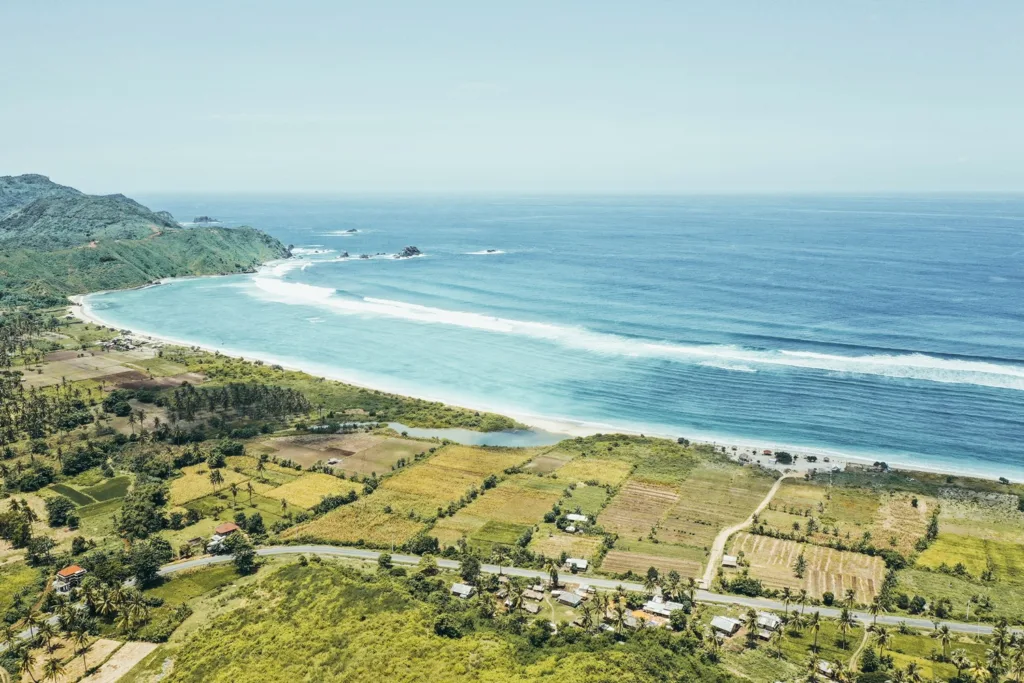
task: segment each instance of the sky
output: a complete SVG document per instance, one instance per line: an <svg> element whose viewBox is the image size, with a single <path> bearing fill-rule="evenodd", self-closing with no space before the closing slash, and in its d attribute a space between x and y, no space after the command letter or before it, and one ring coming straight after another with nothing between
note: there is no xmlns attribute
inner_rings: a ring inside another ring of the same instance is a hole
<svg viewBox="0 0 1024 683"><path fill-rule="evenodd" d="M89 192L472 193L476 192L655 193L1024 191L1024 2L865 1L687 2L670 0L517 2L334 2L53 0L0 2L0 174L39 173Z"/></svg>

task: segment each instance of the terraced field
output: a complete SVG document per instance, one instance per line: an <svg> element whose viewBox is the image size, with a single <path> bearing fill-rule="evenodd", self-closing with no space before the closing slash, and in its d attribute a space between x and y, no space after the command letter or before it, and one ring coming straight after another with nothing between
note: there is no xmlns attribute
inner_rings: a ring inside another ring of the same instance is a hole
<svg viewBox="0 0 1024 683"><path fill-rule="evenodd" d="M826 547L743 533L739 533L732 540L730 554L742 553L749 566L750 575L761 580L766 586L774 588L790 587L798 589L805 588L812 597L820 598L824 592L829 591L841 597L847 589L855 589L859 603L869 603L883 583L885 565L882 559L858 553L834 550ZM794 566L802 551L807 563L807 569L803 579L795 577Z"/></svg>

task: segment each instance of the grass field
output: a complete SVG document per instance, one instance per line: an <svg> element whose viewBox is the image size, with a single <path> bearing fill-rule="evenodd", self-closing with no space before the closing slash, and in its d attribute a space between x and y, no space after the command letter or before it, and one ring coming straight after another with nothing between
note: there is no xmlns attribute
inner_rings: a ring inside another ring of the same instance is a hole
<svg viewBox="0 0 1024 683"><path fill-rule="evenodd" d="M524 470L534 473L543 474L549 474L559 470L575 457L575 454L558 449L546 453L538 456L529 463L524 466Z"/></svg>
<svg viewBox="0 0 1024 683"><path fill-rule="evenodd" d="M210 468L204 463L182 468L183 476L170 481L170 505L182 505L186 503L209 495L218 490L227 490L231 483L242 484L250 478L249 476L235 471L230 467L219 468L225 482L215 488L210 481Z"/></svg>
<svg viewBox="0 0 1024 683"><path fill-rule="evenodd" d="M250 498L247 492L241 491L235 500L223 490L217 494L213 494L187 502L185 507L197 510L201 515L225 521L233 521L235 513L241 512L250 517L254 512L259 512L268 528L274 522L282 519L287 510L281 507L281 500L259 495L254 495Z"/></svg>
<svg viewBox="0 0 1024 683"><path fill-rule="evenodd" d="M77 505L81 506L96 502L93 498L70 486L60 483L49 486L51 490L67 498Z"/></svg>
<svg viewBox="0 0 1024 683"><path fill-rule="evenodd" d="M0 566L0 610L6 611L14 604L16 596L20 594L29 596L28 604L41 590L39 570L28 566L23 562L11 562Z"/></svg>
<svg viewBox="0 0 1024 683"><path fill-rule="evenodd" d="M578 457L563 466L554 473L561 480L568 483L583 482L587 483L593 482L599 485L618 486L629 474L633 468L633 464L629 461L600 457Z"/></svg>
<svg viewBox="0 0 1024 683"><path fill-rule="evenodd" d="M367 433L354 433L339 435L307 435L280 437L263 442L278 457L290 459L306 467L335 458L341 460L340 464L332 466L336 471L364 475L375 474L379 475L389 472L400 459L411 460L417 455L426 451L430 445L418 441Z"/></svg>
<svg viewBox="0 0 1024 683"><path fill-rule="evenodd" d="M609 492L602 486L577 485L561 502L561 506L565 510L596 517L601 511L609 499Z"/></svg>
<svg viewBox="0 0 1024 683"><path fill-rule="evenodd" d="M884 576L884 563L880 558L852 552L838 551L830 548L743 533L739 533L731 540L729 553L735 555L741 553L749 564L750 575L763 581L766 586L776 588L789 587L806 589L812 597L820 598L824 592L830 591L837 596L842 596L847 589L855 589L859 603L869 603L880 587ZM807 563L807 569L803 579L795 577L794 564L802 551Z"/></svg>
<svg viewBox="0 0 1024 683"><path fill-rule="evenodd" d="M358 500L350 505L343 506L309 522L292 527L281 534L282 539L297 539L305 537L325 542L350 543L364 542L379 547L402 544L427 527L425 523L416 521L403 514L389 513L374 499L377 493Z"/></svg>
<svg viewBox="0 0 1024 683"><path fill-rule="evenodd" d="M563 485L556 480L520 473L511 477L492 489L488 490L453 516L438 519L431 532L443 546L454 545L463 535L472 543L483 547L487 551L493 543L512 544L532 525L541 521L543 517L561 497L564 489Z"/></svg>
<svg viewBox="0 0 1024 683"><path fill-rule="evenodd" d="M590 559L601 545L601 539L596 537L573 534L568 534L561 532L552 524L541 525L539 530L534 533L528 549L533 552L549 558L558 558L563 551L570 557Z"/></svg>
<svg viewBox="0 0 1024 683"><path fill-rule="evenodd" d="M324 496L342 494L352 491L362 492L362 484L323 473L314 472L302 475L287 483L267 491L264 495L270 498L281 500L286 500L289 504L308 509L319 503Z"/></svg>
<svg viewBox="0 0 1024 683"><path fill-rule="evenodd" d="M132 481L131 476L118 476L92 486L81 489L81 492L89 496L93 499L98 502L106 501L123 498L127 493Z"/></svg>
<svg viewBox="0 0 1024 683"><path fill-rule="evenodd" d="M1024 591L998 583L992 584L984 584L937 572L914 569L905 569L898 573L898 583L896 591L911 596L920 595L931 604L935 599L949 598L953 607L953 618L963 620L967 615L967 606L972 597L979 596L986 600L991 607L987 609L976 604L971 607L971 616L972 620L981 614L988 618L1005 617L1012 620L1017 619L1024 611Z"/></svg>
<svg viewBox="0 0 1024 683"><path fill-rule="evenodd" d="M1024 584L1024 546L1012 543L996 541L970 536L940 533L939 538L928 547L917 559L918 566L935 569L944 564L951 568L958 563L963 563L974 578L979 578L991 561L998 581L1013 584Z"/></svg>

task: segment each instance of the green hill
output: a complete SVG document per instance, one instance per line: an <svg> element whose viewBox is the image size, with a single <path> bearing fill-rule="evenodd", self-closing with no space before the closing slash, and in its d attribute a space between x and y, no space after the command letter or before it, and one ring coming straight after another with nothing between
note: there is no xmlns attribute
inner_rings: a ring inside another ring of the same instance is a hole
<svg viewBox="0 0 1024 683"><path fill-rule="evenodd" d="M94 196L54 183L40 175L0 177L0 308L28 305L59 305L71 294L136 286L164 277L221 274L248 271L265 261L289 256L287 248L273 237L252 228L182 227L166 212L156 212L123 195Z"/></svg>

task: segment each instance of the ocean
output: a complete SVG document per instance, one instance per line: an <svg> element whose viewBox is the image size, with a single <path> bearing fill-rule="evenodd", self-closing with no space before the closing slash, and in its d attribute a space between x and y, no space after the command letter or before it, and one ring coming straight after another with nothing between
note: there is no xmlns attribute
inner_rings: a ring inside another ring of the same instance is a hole
<svg viewBox="0 0 1024 683"><path fill-rule="evenodd" d="M295 246L295 259L263 267L258 274L182 280L150 288L92 295L86 301L95 315L114 325L272 361L392 391L533 418L597 432L616 429L762 447L845 454L888 462L1024 478L1024 196L476 197L208 197L141 197L153 209L168 209L181 220L208 213L229 225L252 224ZM391 256L412 244L424 255L400 260Z"/></svg>

